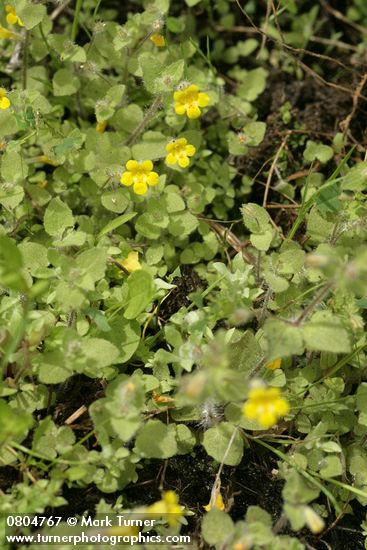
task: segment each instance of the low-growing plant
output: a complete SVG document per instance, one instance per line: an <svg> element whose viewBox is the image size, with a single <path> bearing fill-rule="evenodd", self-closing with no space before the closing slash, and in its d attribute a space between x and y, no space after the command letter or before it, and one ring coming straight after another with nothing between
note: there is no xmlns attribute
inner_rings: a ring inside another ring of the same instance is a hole
<svg viewBox="0 0 367 550"><path fill-rule="evenodd" d="M292 53L308 46L319 29L319 7L280 1L277 13L261 15L263 29L242 41L226 35L244 15L257 20L257 4L217 0L156 1L50 3L19 0L0 6L0 36L3 59L0 87L0 206L0 355L3 377L0 387L0 460L7 479L1 492L0 513L54 514L72 508L71 495L89 488L97 497L77 513L117 514L123 511L160 516L160 533L191 533L195 546L230 550L308 548L303 529L320 537L367 500L367 406L365 313L367 282L367 161L349 131L363 84L341 129L330 136L305 130L290 99L279 102L277 146L270 139L272 119L262 115L261 98L270 85L269 75L273 69L304 79L305 63L296 64ZM269 474L281 489L282 507L274 513L257 502L235 512L237 493L231 489L230 475L252 456L266 456L274 466ZM183 481L190 479L189 463L177 484L164 478L169 463L186 459L201 471L206 500L185 495ZM365 16L363 3L354 1L345 17L360 22ZM265 160L258 176L245 163L260 152ZM139 492L144 483L153 483L151 495ZM148 477L159 468L157 483ZM191 518L201 517L195 531Z"/></svg>

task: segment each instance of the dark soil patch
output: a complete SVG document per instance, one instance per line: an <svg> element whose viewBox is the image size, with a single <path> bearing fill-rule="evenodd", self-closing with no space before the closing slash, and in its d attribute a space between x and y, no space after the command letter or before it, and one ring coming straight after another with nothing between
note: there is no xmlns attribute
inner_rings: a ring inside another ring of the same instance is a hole
<svg viewBox="0 0 367 550"><path fill-rule="evenodd" d="M189 298L189 294L198 290L203 286L203 282L191 266L185 265L180 266L181 276L173 279L172 284L176 285L176 288L171 291L167 296L167 298L162 301L159 308L159 316L161 320L166 321L182 307L186 307L192 302Z"/></svg>

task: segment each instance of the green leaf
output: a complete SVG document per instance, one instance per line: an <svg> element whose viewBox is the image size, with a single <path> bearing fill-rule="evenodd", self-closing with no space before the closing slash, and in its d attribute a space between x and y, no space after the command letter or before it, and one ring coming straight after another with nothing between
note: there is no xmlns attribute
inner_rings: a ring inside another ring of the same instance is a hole
<svg viewBox="0 0 367 550"><path fill-rule="evenodd" d="M33 424L33 419L31 414L24 413L18 410L14 411L4 400L0 399L0 416L1 420L0 427L0 443L3 443L10 439L22 441L27 434L29 429Z"/></svg>
<svg viewBox="0 0 367 550"><path fill-rule="evenodd" d="M108 210L113 212L120 213L124 212L128 206L130 202L129 198L124 189L119 188L119 189L104 192L101 197L101 202L104 207Z"/></svg>
<svg viewBox="0 0 367 550"><path fill-rule="evenodd" d="M183 424L176 424L175 429L176 427L176 438L178 447L177 454L186 454L191 452L196 443L196 439L194 435L188 427Z"/></svg>
<svg viewBox="0 0 367 550"><path fill-rule="evenodd" d="M272 519L269 513L264 510L258 506L249 506L246 512L246 518L245 518L251 538L254 544L261 546L271 544L274 539L274 534L272 530Z"/></svg>
<svg viewBox="0 0 367 550"><path fill-rule="evenodd" d="M301 355L304 351L304 346L302 334L302 329L299 327L295 327L278 319L268 319L264 325L264 333L266 338L268 351L267 357L269 361L279 358L294 355Z"/></svg>
<svg viewBox="0 0 367 550"><path fill-rule="evenodd" d="M24 197L24 189L19 185L14 185L6 183L1 186L0 191L0 203L6 208L11 210L15 208L21 203Z"/></svg>
<svg viewBox="0 0 367 550"><path fill-rule="evenodd" d="M75 94L79 89L81 84L78 78L70 71L66 69L59 69L54 75L52 83L55 96L69 96Z"/></svg>
<svg viewBox="0 0 367 550"><path fill-rule="evenodd" d="M30 271L31 275L35 275L38 269L47 267L49 265L48 254L47 248L40 244L39 243L22 241L18 248L22 255L24 266Z"/></svg>
<svg viewBox="0 0 367 550"><path fill-rule="evenodd" d="M71 210L68 205L63 202L59 198L55 198L51 200L46 209L44 217L44 226L45 230L49 235L62 237L61 236L65 229L74 225L74 218Z"/></svg>
<svg viewBox="0 0 367 550"><path fill-rule="evenodd" d="M87 367L93 371L96 375L101 374L103 369L118 362L119 351L115 345L105 339L97 338L87 338L83 340L82 349L87 360Z"/></svg>
<svg viewBox="0 0 367 550"><path fill-rule="evenodd" d="M233 433L236 428L233 424L226 422L221 422L218 426L208 429L204 434L203 441L203 445L208 454L214 458L217 462L232 466L238 465L241 461L243 454L243 441L239 432L237 430L229 448L229 446Z"/></svg>
<svg viewBox="0 0 367 550"><path fill-rule="evenodd" d="M364 192L367 188L367 161L363 161L358 163L350 169L347 173L343 178L341 186L343 190L356 191Z"/></svg>
<svg viewBox="0 0 367 550"><path fill-rule="evenodd" d="M256 146L260 144L263 140L265 135L266 129L266 123L257 121L246 124L242 130L241 135L242 133L245 140L245 146Z"/></svg>
<svg viewBox="0 0 367 550"><path fill-rule="evenodd" d="M260 234L264 231L264 227L266 227L269 222L269 215L265 209L257 204L253 203L248 203L241 206L241 211L243 218L244 223L247 228L251 233Z"/></svg>
<svg viewBox="0 0 367 550"><path fill-rule="evenodd" d="M341 463L340 456L336 455L328 455L319 462L321 466L319 472L321 476L325 478L334 477L340 476L343 472L343 468Z"/></svg>
<svg viewBox="0 0 367 550"><path fill-rule="evenodd" d="M127 307L124 313L124 317L127 319L134 319L151 303L154 293L154 289L153 280L151 274L143 270L139 270L132 273L127 279L128 289Z"/></svg>
<svg viewBox="0 0 367 550"><path fill-rule="evenodd" d="M367 414L367 384L366 382L362 382L359 386L356 395L356 404L358 411L362 412Z"/></svg>
<svg viewBox="0 0 367 550"><path fill-rule="evenodd" d="M182 79L184 74L185 64L184 60L179 60L169 65L161 71L153 83L152 90L155 93L165 92L168 90L173 90Z"/></svg>
<svg viewBox="0 0 367 550"><path fill-rule="evenodd" d="M240 331L236 338L232 338L229 346L228 347L228 361L231 368L240 371L245 376L251 373L251 372L257 365L263 354L259 344L251 330L248 330L242 334Z"/></svg>
<svg viewBox="0 0 367 550"><path fill-rule="evenodd" d="M1 174L3 178L7 183L7 184L11 183L16 184L23 183L28 174L28 166L24 161L21 154L15 151L8 151L3 154L1 164ZM6 190L6 185L2 184L2 188ZM12 191L10 185L9 191L14 193L14 188Z"/></svg>
<svg viewBox="0 0 367 550"><path fill-rule="evenodd" d="M202 524L202 535L205 541L210 545L215 545L225 541L230 538L234 525L230 516L225 512L216 508L212 508L204 517Z"/></svg>
<svg viewBox="0 0 367 550"><path fill-rule="evenodd" d="M105 334L105 339L109 341L116 346L120 353L118 358L118 362L125 363L131 358L139 346L140 338L140 327L139 323L133 320L129 321L121 317L115 317L108 321L111 329L108 333Z"/></svg>
<svg viewBox="0 0 367 550"><path fill-rule="evenodd" d="M76 260L76 264L80 271L78 281L78 285L85 290L93 290L95 283L104 277L106 269L107 255L106 250L102 248L90 248L79 255Z"/></svg>
<svg viewBox="0 0 367 550"><path fill-rule="evenodd" d="M21 254L13 240L5 236L0 236L0 284L6 288L7 287L19 291L25 291L27 288L27 284L21 272L23 265Z"/></svg>
<svg viewBox="0 0 367 550"><path fill-rule="evenodd" d="M71 365L65 363L64 353L60 350L54 350L56 351L51 351L40 354L34 358L34 363L38 370L38 380L45 384L58 384L64 382L74 373Z"/></svg>
<svg viewBox="0 0 367 550"><path fill-rule="evenodd" d="M33 4L25 3L24 0L20 0L19 5L17 0L16 5L15 4L17 14L21 19L26 29L30 30L37 26L43 19L47 14L46 7L40 4Z"/></svg>
<svg viewBox="0 0 367 550"><path fill-rule="evenodd" d="M319 311L314 314L310 320L302 329L302 336L303 336L306 348L310 350L325 351L336 353L347 353L351 351L351 344L348 332L344 327L341 321L335 315L328 311Z"/></svg>
<svg viewBox="0 0 367 550"><path fill-rule="evenodd" d="M164 424L164 423L158 420L149 420L144 426L136 438L136 443L133 451L145 458L154 458L165 459L174 456L177 452L177 445L174 426Z"/></svg>
<svg viewBox="0 0 367 550"><path fill-rule="evenodd" d="M310 163L318 159L322 164L328 162L333 156L333 149L326 145L309 140L306 145L306 149L304 151L303 155L305 160Z"/></svg>

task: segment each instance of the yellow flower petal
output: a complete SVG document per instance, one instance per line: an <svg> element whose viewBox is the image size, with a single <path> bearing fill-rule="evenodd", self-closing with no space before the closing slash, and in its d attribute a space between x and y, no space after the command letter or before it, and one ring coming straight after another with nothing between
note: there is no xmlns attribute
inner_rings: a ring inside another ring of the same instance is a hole
<svg viewBox="0 0 367 550"><path fill-rule="evenodd" d="M257 408L253 403L249 402L247 402L243 407L243 414L250 419L252 419L256 418L257 412Z"/></svg>
<svg viewBox="0 0 367 550"><path fill-rule="evenodd" d="M182 147L186 145L187 143L187 139L185 138L178 138L175 143L175 146L178 147Z"/></svg>
<svg viewBox="0 0 367 550"><path fill-rule="evenodd" d="M274 425L276 424L277 420L275 414L270 412L266 410L258 416L258 421L261 426L265 428L269 428Z"/></svg>
<svg viewBox="0 0 367 550"><path fill-rule="evenodd" d="M209 512L212 508L216 508L220 510L224 510L226 508L225 507L221 493L220 492L216 495L215 499L214 504L215 505L211 506L211 502L209 501L208 505L203 506L206 511Z"/></svg>
<svg viewBox="0 0 367 550"><path fill-rule="evenodd" d="M185 105L177 103L174 107L176 114L180 115L184 115L186 111L186 109Z"/></svg>
<svg viewBox="0 0 367 550"><path fill-rule="evenodd" d="M289 404L286 400L282 399L279 399L276 404L275 406L278 416L284 416L288 413L290 409Z"/></svg>
<svg viewBox="0 0 367 550"><path fill-rule="evenodd" d="M198 96L197 102L199 107L205 107L209 105L210 99L208 95L204 93L199 93Z"/></svg>
<svg viewBox="0 0 367 550"><path fill-rule="evenodd" d="M157 172L151 171L147 176L147 183L151 186L156 186L159 180L159 176Z"/></svg>
<svg viewBox="0 0 367 550"><path fill-rule="evenodd" d="M194 105L190 105L188 109L187 110L187 114L188 118L193 119L199 118L201 114L200 108Z"/></svg>
<svg viewBox="0 0 367 550"><path fill-rule="evenodd" d="M97 122L96 127L96 131L99 133L104 133L105 130L107 126L107 120L104 120L100 122Z"/></svg>
<svg viewBox="0 0 367 550"><path fill-rule="evenodd" d="M128 255L126 259L120 262L121 266L123 266L130 273L134 272L134 271L142 269L142 267L139 261L139 256L138 252L134 251L133 251L128 254Z"/></svg>
<svg viewBox="0 0 367 550"><path fill-rule="evenodd" d="M199 87L197 85L193 84L191 85L187 87L189 88L186 88L185 92L188 93L194 93L199 91Z"/></svg>
<svg viewBox="0 0 367 550"><path fill-rule="evenodd" d="M0 100L0 109L5 110L9 108L11 104L9 99L6 97L2 97Z"/></svg>
<svg viewBox="0 0 367 550"><path fill-rule="evenodd" d="M125 165L127 170L132 171L136 171L137 168L138 170L139 165L137 161L135 160L129 160Z"/></svg>
<svg viewBox="0 0 367 550"><path fill-rule="evenodd" d="M135 182L133 188L134 192L138 195L142 195L146 194L148 188L146 183L141 180Z"/></svg>
<svg viewBox="0 0 367 550"><path fill-rule="evenodd" d="M16 24L18 19L16 15L12 13L8 13L7 17L6 15L6 20L8 24L14 25Z"/></svg>
<svg viewBox="0 0 367 550"><path fill-rule="evenodd" d="M196 153L196 149L193 145L189 144L185 146L185 150L186 154L190 157L192 156Z"/></svg>
<svg viewBox="0 0 367 550"><path fill-rule="evenodd" d="M150 36L150 40L158 47L164 47L165 45L165 40L164 36L158 33L155 33Z"/></svg>
<svg viewBox="0 0 367 550"><path fill-rule="evenodd" d="M178 165L182 168L186 168L190 163L190 161L188 157L187 156L185 157L180 157L178 160Z"/></svg>
<svg viewBox="0 0 367 550"><path fill-rule="evenodd" d="M14 36L12 32L11 32L7 29L1 26L0 27L0 39L10 39Z"/></svg>
<svg viewBox="0 0 367 550"><path fill-rule="evenodd" d="M275 370L280 368L281 364L281 358L278 358L266 364L266 368L270 370Z"/></svg>
<svg viewBox="0 0 367 550"><path fill-rule="evenodd" d="M174 92L173 97L175 101L179 102L184 98L185 94L183 91L179 90Z"/></svg>
<svg viewBox="0 0 367 550"><path fill-rule="evenodd" d="M167 152L171 152L175 147L175 142L173 141L171 142L169 142L166 146L166 150Z"/></svg>
<svg viewBox="0 0 367 550"><path fill-rule="evenodd" d="M133 183L133 176L130 171L129 173L128 171L123 173L120 179L120 183L126 186L131 186Z"/></svg>
<svg viewBox="0 0 367 550"><path fill-rule="evenodd" d="M145 171L149 172L153 169L153 165L152 161L148 160L147 160L140 163L140 168Z"/></svg>
<svg viewBox="0 0 367 550"><path fill-rule="evenodd" d="M242 409L244 416L250 419L254 419L264 428L269 428L276 424L279 418L285 415L289 412L290 408L288 401L281 396L281 392L279 388L254 387L249 391L247 400Z"/></svg>
<svg viewBox="0 0 367 550"><path fill-rule="evenodd" d="M176 156L172 153L169 153L166 157L166 163L172 165L176 164L177 160Z"/></svg>

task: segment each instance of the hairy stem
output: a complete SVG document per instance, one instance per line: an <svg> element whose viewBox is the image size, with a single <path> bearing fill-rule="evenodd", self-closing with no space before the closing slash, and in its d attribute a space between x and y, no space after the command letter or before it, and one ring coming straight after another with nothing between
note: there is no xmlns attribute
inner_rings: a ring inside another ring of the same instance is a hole
<svg viewBox="0 0 367 550"><path fill-rule="evenodd" d="M141 122L136 128L128 139L126 140L125 145L130 146L135 143L135 142L140 135L156 113L160 106L161 102L162 94L157 95L157 96L147 112L145 116Z"/></svg>

